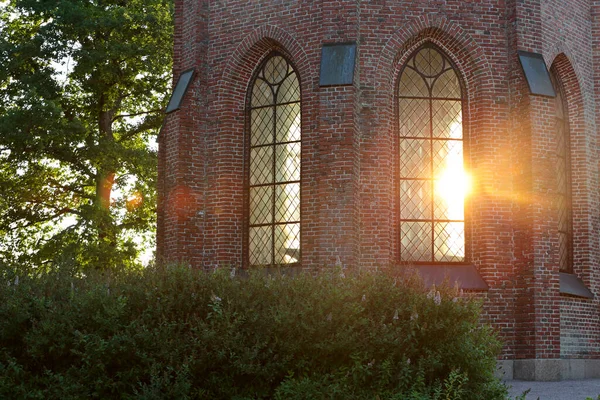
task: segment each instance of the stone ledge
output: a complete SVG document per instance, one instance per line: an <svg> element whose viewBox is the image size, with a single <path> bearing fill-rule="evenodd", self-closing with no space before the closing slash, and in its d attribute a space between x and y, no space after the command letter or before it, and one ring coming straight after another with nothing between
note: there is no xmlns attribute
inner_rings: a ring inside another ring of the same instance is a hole
<svg viewBox="0 0 600 400"><path fill-rule="evenodd" d="M525 359L521 360L499 360L497 363L497 368L495 376L503 380L548 381L573 380L584 379L596 379L600 378L600 359Z"/></svg>

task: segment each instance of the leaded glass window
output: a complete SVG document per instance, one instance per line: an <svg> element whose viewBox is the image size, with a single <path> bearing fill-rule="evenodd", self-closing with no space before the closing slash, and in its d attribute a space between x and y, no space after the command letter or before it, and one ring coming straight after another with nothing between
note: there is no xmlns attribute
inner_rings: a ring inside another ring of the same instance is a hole
<svg viewBox="0 0 600 400"><path fill-rule="evenodd" d="M453 64L443 52L432 44L426 44L414 52L403 67L398 84L399 170L399 214L400 260L408 262L464 262L466 253L464 199L467 190L468 180L463 167L464 150L462 109L463 97L461 83Z"/></svg>
<svg viewBox="0 0 600 400"><path fill-rule="evenodd" d="M557 143L557 162L556 166L557 186L557 200L558 222L559 244L559 266L561 271L566 272L572 272L573 258L573 234L571 198L571 171L570 148L570 135L567 110L563 91L561 86L554 74L551 74L552 82L556 90L555 105L555 128Z"/></svg>
<svg viewBox="0 0 600 400"><path fill-rule="evenodd" d="M298 76L292 65L280 54L272 53L261 65L251 87L251 94L249 102L248 175L248 203L247 259L250 266L270 266L296 263L300 261L300 229L301 155L301 113L300 90Z"/></svg>

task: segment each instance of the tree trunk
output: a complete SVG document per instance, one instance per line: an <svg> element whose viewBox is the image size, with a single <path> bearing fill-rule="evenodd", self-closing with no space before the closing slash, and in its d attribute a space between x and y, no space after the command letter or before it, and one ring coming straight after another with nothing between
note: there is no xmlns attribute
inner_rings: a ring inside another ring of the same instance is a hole
<svg viewBox="0 0 600 400"><path fill-rule="evenodd" d="M109 213L111 202L111 195L116 173L116 169L112 162L108 161L98 167L96 178L96 204L97 208L100 213L98 222L99 234L100 239L108 239L109 242L116 243L116 239L115 234L112 229L112 221ZM100 151L107 151L102 145L104 143L111 143L114 139L112 128L112 119L115 111L101 111L99 115L99 125L100 137L99 139Z"/></svg>

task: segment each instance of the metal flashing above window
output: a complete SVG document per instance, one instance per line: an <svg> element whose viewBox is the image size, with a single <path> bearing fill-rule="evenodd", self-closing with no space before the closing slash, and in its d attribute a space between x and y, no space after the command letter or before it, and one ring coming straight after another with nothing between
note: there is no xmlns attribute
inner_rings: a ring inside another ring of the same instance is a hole
<svg viewBox="0 0 600 400"><path fill-rule="evenodd" d="M551 97L555 97L556 94L551 81L549 73L542 55L537 53L533 53L519 50L518 52L519 60L523 70L526 79L528 83L531 94Z"/></svg>
<svg viewBox="0 0 600 400"><path fill-rule="evenodd" d="M183 100L183 98L187 91L193 78L194 72L193 68L185 71L181 73L178 80L169 102L167 107L164 113L169 113L175 111L179 109Z"/></svg>
<svg viewBox="0 0 600 400"><path fill-rule="evenodd" d="M588 298L592 299L594 296L592 292L586 287L583 281L573 274L565 273L559 273L560 279L560 293L563 294L579 297Z"/></svg>
<svg viewBox="0 0 600 400"><path fill-rule="evenodd" d="M346 43L324 44L322 48L320 72L320 86L352 85L353 81L356 52L356 43Z"/></svg>

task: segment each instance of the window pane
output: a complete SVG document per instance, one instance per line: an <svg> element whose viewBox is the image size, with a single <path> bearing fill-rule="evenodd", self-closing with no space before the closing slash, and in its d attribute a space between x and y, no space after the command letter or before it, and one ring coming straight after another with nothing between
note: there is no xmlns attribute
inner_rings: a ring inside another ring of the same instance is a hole
<svg viewBox="0 0 600 400"><path fill-rule="evenodd" d="M431 140L400 139L400 146L401 157L400 162L400 176L404 178L431 178L431 154L430 152Z"/></svg>
<svg viewBox="0 0 600 400"><path fill-rule="evenodd" d="M250 184L253 185L269 183L273 182L273 149L270 145L266 147L262 147L251 149L250 155L251 159L250 164Z"/></svg>
<svg viewBox="0 0 600 400"><path fill-rule="evenodd" d="M300 183L291 183L293 184L279 185L275 186L276 192L276 222L298 222L300 219Z"/></svg>
<svg viewBox="0 0 600 400"><path fill-rule="evenodd" d="M295 181L300 180L300 170L301 154L300 156L301 144L298 142L294 143L289 143L281 145L276 145L276 181L279 182Z"/></svg>
<svg viewBox="0 0 600 400"><path fill-rule="evenodd" d="M265 81L261 79L257 79L255 82L252 93L252 106L255 107L263 106L273 104L273 96L272 91L269 85Z"/></svg>
<svg viewBox="0 0 600 400"><path fill-rule="evenodd" d="M286 264L298 262L300 258L300 224L287 224L283 225L275 225L275 248L276 256L275 263L280 264Z"/></svg>
<svg viewBox="0 0 600 400"><path fill-rule="evenodd" d="M280 87L278 93L278 103L283 103L296 102L300 101L300 90L299 83L295 74L293 74L286 78L283 82Z"/></svg>
<svg viewBox="0 0 600 400"><path fill-rule="evenodd" d="M434 241L435 253L435 261L456 262L460 262L464 261L465 253L465 241L464 222L451 222L447 223L435 223L435 237Z"/></svg>
<svg viewBox="0 0 600 400"><path fill-rule="evenodd" d="M400 186L401 219L431 219L431 181L402 180Z"/></svg>
<svg viewBox="0 0 600 400"><path fill-rule="evenodd" d="M571 250L570 235L563 232L559 232L559 266L562 271L569 271L571 268L571 253L570 255Z"/></svg>
<svg viewBox="0 0 600 400"><path fill-rule="evenodd" d="M270 58L267 62L264 67L264 77L269 83L273 85L280 84L287 74L288 66L287 62L284 58L279 56L275 56Z"/></svg>
<svg viewBox="0 0 600 400"><path fill-rule="evenodd" d="M273 138L273 128L274 108L270 107L265 108L260 108L251 111L251 145L254 146L266 144L272 142Z"/></svg>
<svg viewBox="0 0 600 400"><path fill-rule="evenodd" d="M415 69L420 73L426 76L431 77L435 76L442 72L444 65L444 61L442 55L436 50L430 47L425 47L420 50L415 56Z"/></svg>
<svg viewBox="0 0 600 400"><path fill-rule="evenodd" d="M250 224L254 225L270 223L272 220L272 205L273 189L271 186L250 188Z"/></svg>
<svg viewBox="0 0 600 400"><path fill-rule="evenodd" d="M570 229L569 216L567 198L564 194L559 194L558 199L558 228L559 232L563 232L568 233Z"/></svg>
<svg viewBox="0 0 600 400"><path fill-rule="evenodd" d="M434 173L436 174L436 178L441 179L441 175L445 175L446 171L458 174L463 168L463 141L453 141L437 140L433 142L433 150L434 154L433 157Z"/></svg>
<svg viewBox="0 0 600 400"><path fill-rule="evenodd" d="M433 137L440 138L462 139L462 109L460 101L432 100L432 127Z"/></svg>
<svg viewBox="0 0 600 400"><path fill-rule="evenodd" d="M296 141L300 140L300 126L301 122L300 111L300 104L296 103L292 104L277 107L277 123L276 127L277 131L277 142L283 142Z"/></svg>
<svg viewBox="0 0 600 400"><path fill-rule="evenodd" d="M419 222L403 222L401 225L401 261L432 261L431 236L432 228L431 223Z"/></svg>
<svg viewBox="0 0 600 400"><path fill-rule="evenodd" d="M267 226L265 227L251 227L249 230L249 245L250 265L254 266L265 265L272 265L272 226Z"/></svg>
<svg viewBox="0 0 600 400"><path fill-rule="evenodd" d="M460 84L457 76L453 69L449 69L439 76L435 82L432 91L432 97L453 98L461 98L461 93Z"/></svg>
<svg viewBox="0 0 600 400"><path fill-rule="evenodd" d="M405 68L402 74L400 81L400 91L403 96L412 97L429 97L429 90L427 85L424 79L416 72L410 68Z"/></svg>
<svg viewBox="0 0 600 400"><path fill-rule="evenodd" d="M466 189L465 175L463 165L463 141L433 141L434 152L434 156L433 160L435 181L434 182L434 219L464 220L464 200Z"/></svg>
<svg viewBox="0 0 600 400"><path fill-rule="evenodd" d="M403 137L430 137L430 117L429 100L415 99L399 99L399 114L400 136Z"/></svg>

